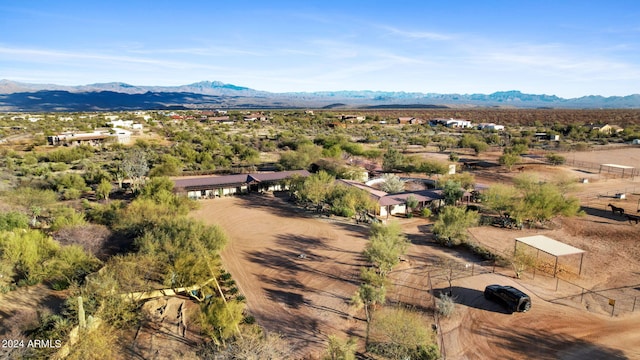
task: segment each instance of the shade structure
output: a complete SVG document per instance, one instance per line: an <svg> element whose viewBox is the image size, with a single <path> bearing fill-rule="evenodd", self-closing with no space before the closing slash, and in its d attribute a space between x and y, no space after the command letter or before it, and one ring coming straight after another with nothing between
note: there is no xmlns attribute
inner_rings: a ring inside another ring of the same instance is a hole
<svg viewBox="0 0 640 360"><path fill-rule="evenodd" d="M543 235L537 235L533 236L517 238L514 249L514 255L517 248L518 242L523 243L536 249L542 251L555 257L554 276L555 278L557 270L558 257L579 254L581 254L579 275L580 273L581 275L583 259L585 251L581 249L572 246L550 238Z"/></svg>

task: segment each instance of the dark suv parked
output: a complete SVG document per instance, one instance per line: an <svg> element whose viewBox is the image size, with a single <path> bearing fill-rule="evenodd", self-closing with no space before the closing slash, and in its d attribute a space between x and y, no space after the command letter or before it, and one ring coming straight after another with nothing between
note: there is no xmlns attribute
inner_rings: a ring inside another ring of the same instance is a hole
<svg viewBox="0 0 640 360"><path fill-rule="evenodd" d="M489 300L499 301L503 303L510 312L527 312L531 307L531 300L529 296L523 292L511 286L494 285L486 286L484 293L485 298Z"/></svg>

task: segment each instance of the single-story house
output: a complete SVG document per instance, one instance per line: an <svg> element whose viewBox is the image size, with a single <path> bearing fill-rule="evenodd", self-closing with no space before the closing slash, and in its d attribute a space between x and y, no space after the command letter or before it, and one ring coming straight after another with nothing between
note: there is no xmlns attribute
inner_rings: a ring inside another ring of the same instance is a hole
<svg viewBox="0 0 640 360"><path fill-rule="evenodd" d="M450 128L472 128L472 123L468 120L458 119L448 118L450 119L438 118L437 119L433 119L429 120L429 124L432 126L441 125L443 125Z"/></svg>
<svg viewBox="0 0 640 360"><path fill-rule="evenodd" d="M87 145L96 146L106 141L106 139L112 136L108 133L97 131L89 133L77 133L69 132L63 133L56 135L51 136L47 136L47 140L49 145L64 145L68 146L83 145Z"/></svg>
<svg viewBox="0 0 640 360"><path fill-rule="evenodd" d="M384 217L388 217L389 215L406 214L408 210L406 205L407 199L411 196L415 197L418 202L418 208L422 208L429 205L435 201L443 200L442 190L435 189L406 192L394 194L389 194L381 190L376 189L365 184L355 181L342 179L337 181L346 185L355 187L367 191L373 199L377 201L378 207L375 211L377 216Z"/></svg>
<svg viewBox="0 0 640 360"><path fill-rule="evenodd" d="M185 177L173 179L174 185L174 191L179 194L183 194L191 198L197 199L202 198L212 198L225 196L242 193L269 191L277 191L288 190L287 183L283 180L297 176L306 177L310 175L309 171L303 170L263 173L240 174L216 176Z"/></svg>
<svg viewBox="0 0 640 360"><path fill-rule="evenodd" d="M400 124L422 124L424 121L421 119L413 117L400 117L397 119L397 123Z"/></svg>
<svg viewBox="0 0 640 360"><path fill-rule="evenodd" d="M482 124L478 124L477 128L480 130L499 131L503 131L505 130L505 126L503 125L499 125L492 123L480 123Z"/></svg>

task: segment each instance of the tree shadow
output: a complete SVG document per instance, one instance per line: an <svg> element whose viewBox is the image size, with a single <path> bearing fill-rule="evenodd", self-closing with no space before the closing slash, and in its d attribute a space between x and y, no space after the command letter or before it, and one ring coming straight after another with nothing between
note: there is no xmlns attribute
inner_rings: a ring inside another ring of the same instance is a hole
<svg viewBox="0 0 640 360"><path fill-rule="evenodd" d="M294 250L278 250L269 249L261 251L255 251L247 252L245 256L250 262L258 264L266 268L279 270L283 272L296 273L304 269L303 265L299 263L300 253Z"/></svg>
<svg viewBox="0 0 640 360"><path fill-rule="evenodd" d="M538 359L600 359L604 360L619 359L628 359L621 350L608 348L565 334L559 334L544 330L527 329L526 326L518 327L517 331L511 328L506 328L494 326L490 323L485 323L485 325L474 330L476 334L488 339L493 346L505 349L515 354L521 354L523 358Z"/></svg>
<svg viewBox="0 0 640 360"><path fill-rule="evenodd" d="M233 195L238 199L247 207L252 208L259 208L281 217L290 218L294 217L303 218L311 218L317 214L297 206L285 196L280 195L278 196L266 194L251 193L249 194Z"/></svg>
<svg viewBox="0 0 640 360"><path fill-rule="evenodd" d="M505 306L498 302L495 302L485 299L483 291L457 286L452 286L451 288L447 287L434 289L434 294L437 298L441 294L446 294L453 297L455 303L469 307L487 311L504 314L512 314L512 311L507 310Z"/></svg>
<svg viewBox="0 0 640 360"><path fill-rule="evenodd" d="M269 284L282 289L294 289L302 291L306 291L307 287L295 278L290 278L286 279L280 278L275 278L268 276L263 275L259 275L258 277L261 283Z"/></svg>
<svg viewBox="0 0 640 360"><path fill-rule="evenodd" d="M599 209L591 207L583 206L581 206L581 210L585 212L586 214L594 216L608 219L618 221L627 221L627 219L624 215L616 214L613 213L609 210Z"/></svg>
<svg viewBox="0 0 640 360"><path fill-rule="evenodd" d="M287 291L272 289L265 289L267 296L271 301L283 303L287 306L291 308L298 309L307 302L306 301L303 295L298 293Z"/></svg>

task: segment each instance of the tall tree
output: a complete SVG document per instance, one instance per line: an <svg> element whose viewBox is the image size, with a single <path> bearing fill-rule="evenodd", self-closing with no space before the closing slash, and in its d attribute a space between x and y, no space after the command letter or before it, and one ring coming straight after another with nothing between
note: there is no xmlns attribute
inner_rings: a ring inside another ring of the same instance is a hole
<svg viewBox="0 0 640 360"><path fill-rule="evenodd" d="M355 295L352 297L351 302L354 306L364 308L365 313L365 317L367 324L365 336L365 346L368 346L369 341L370 327L372 319L372 314L376 305L385 303L386 297L386 283L387 281L384 276L378 273L373 269L362 268L361 276L363 282L358 289Z"/></svg>
<svg viewBox="0 0 640 360"><path fill-rule="evenodd" d="M364 251L365 257L377 267L379 272L382 276L386 276L399 261L400 257L405 254L409 244L409 242L404 234L400 225L396 222L392 222L387 225L381 224L373 224L369 241Z"/></svg>
<svg viewBox="0 0 640 360"><path fill-rule="evenodd" d="M126 153L122 161L122 169L126 177L128 177L131 181L132 190L136 192L139 190L144 181L145 177L149 171L149 167L145 151L137 147L133 147L128 153Z"/></svg>
<svg viewBox="0 0 640 360"><path fill-rule="evenodd" d="M382 167L384 171L390 171L395 170L399 168L403 165L404 161L404 157L402 153L401 153L396 149L392 147L389 147L383 156L383 162Z"/></svg>
<svg viewBox="0 0 640 360"><path fill-rule="evenodd" d="M445 182L443 189L443 193L444 199L446 205L455 205L457 201L461 199L464 194L464 191L461 186L459 182L450 180Z"/></svg>
<svg viewBox="0 0 640 360"><path fill-rule="evenodd" d="M321 171L308 177L307 177L300 192L301 197L309 201L319 210L332 189L333 183L335 179L325 171Z"/></svg>

